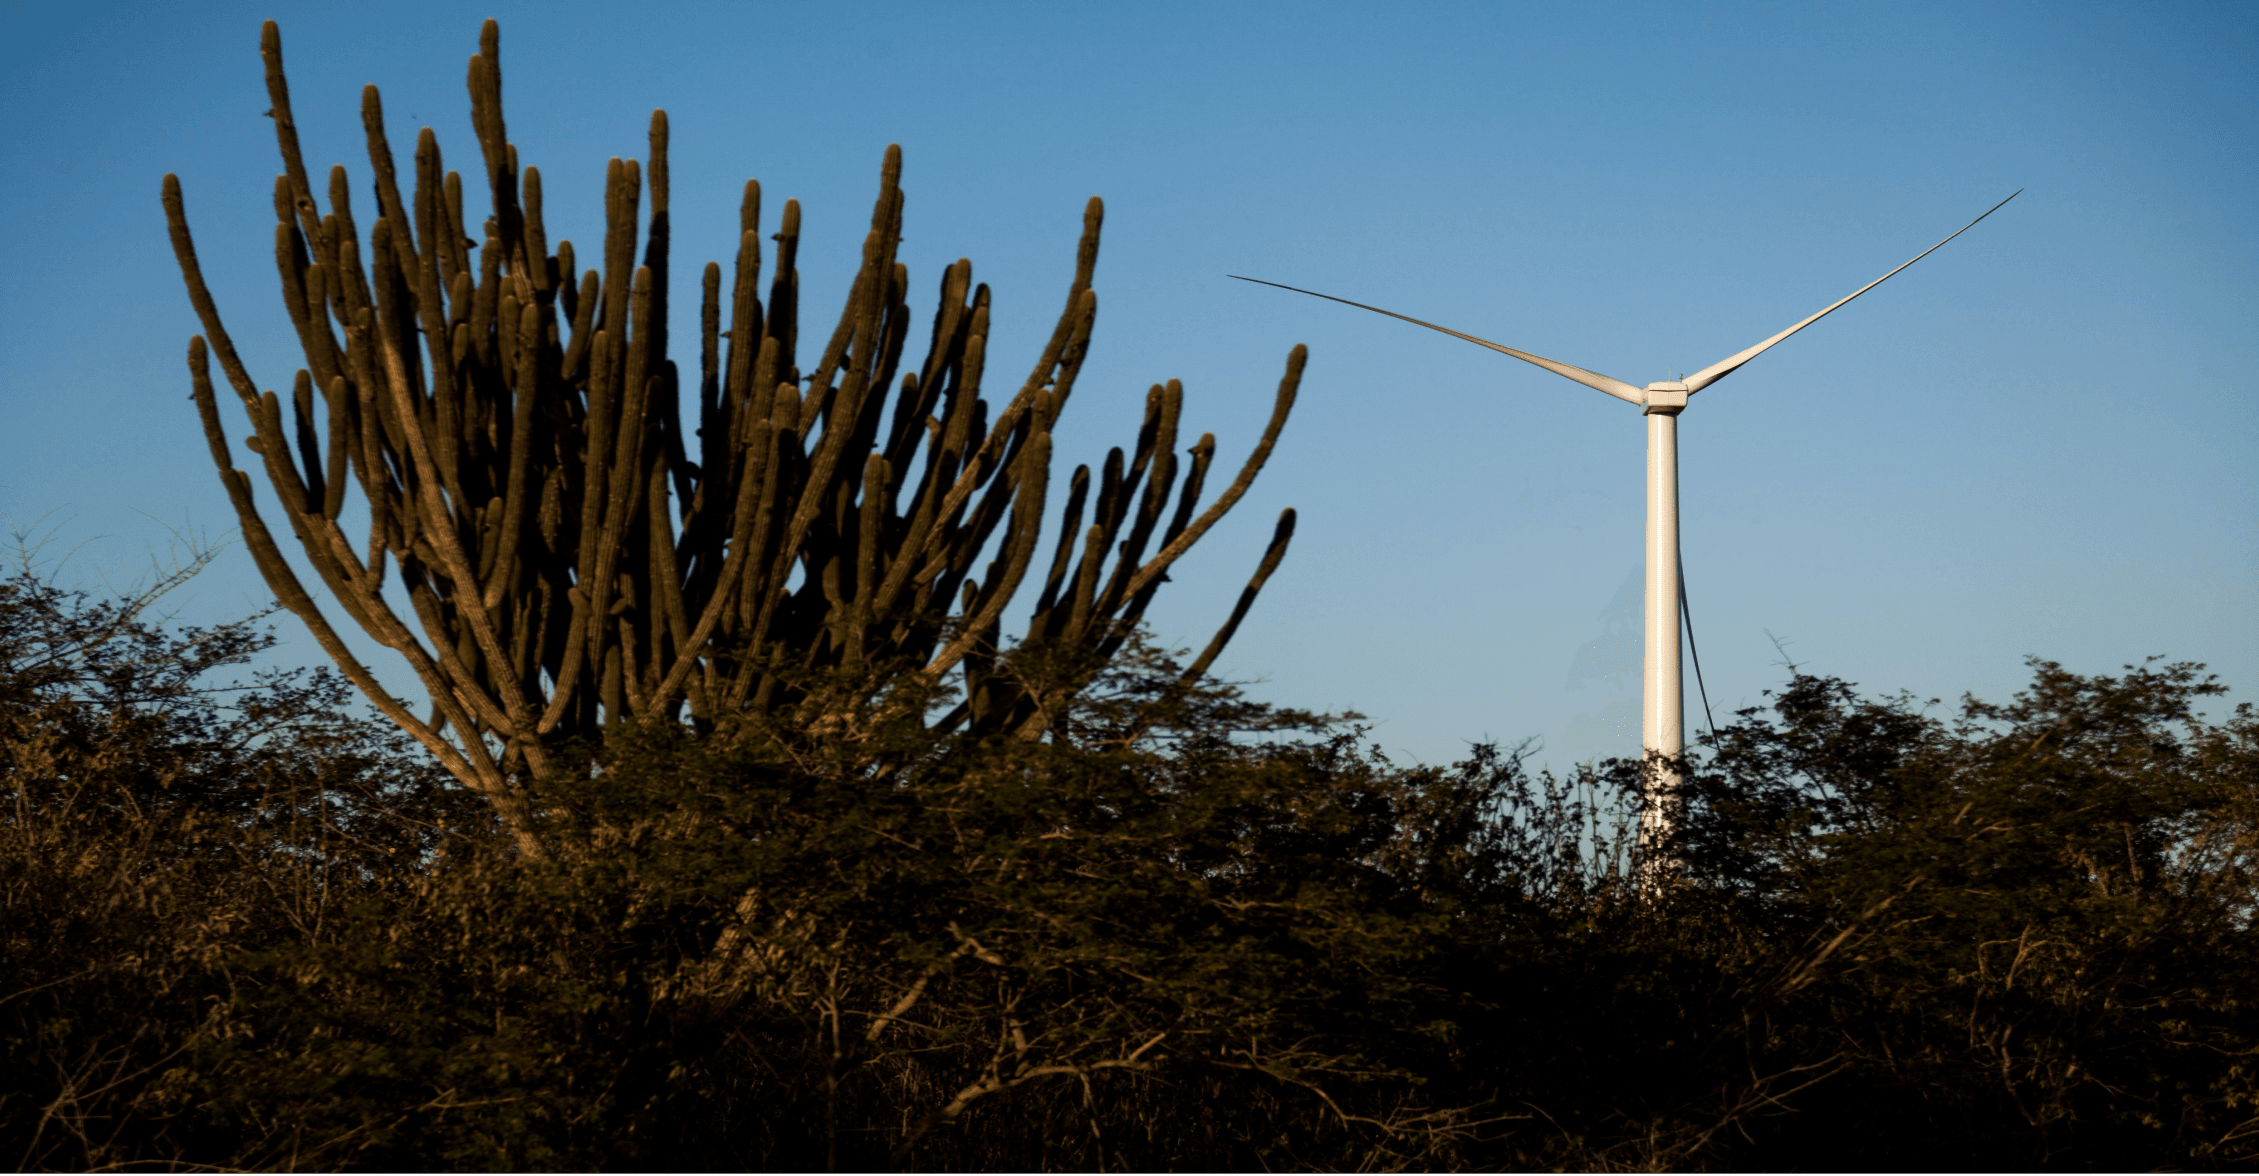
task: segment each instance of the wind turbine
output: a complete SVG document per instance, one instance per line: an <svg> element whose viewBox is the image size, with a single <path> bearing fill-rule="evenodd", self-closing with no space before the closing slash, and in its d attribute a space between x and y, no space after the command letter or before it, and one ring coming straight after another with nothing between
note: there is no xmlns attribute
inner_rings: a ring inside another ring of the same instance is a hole
<svg viewBox="0 0 2259 1176"><path fill-rule="evenodd" d="M1671 832L1675 797L1682 779L1673 765L1684 751L1683 700L1679 616L1683 603L1679 549L1678 474L1676 420L1691 396L1935 251L2019 195L2021 188L1953 234L1851 294L1769 338L1679 381L1656 382L1642 389L1613 378L1370 305L1259 279L1228 276L1339 302L1439 331L1527 362L1642 408L1648 423L1642 741L1648 796L1641 822L1641 841L1650 850L1663 843Z"/></svg>

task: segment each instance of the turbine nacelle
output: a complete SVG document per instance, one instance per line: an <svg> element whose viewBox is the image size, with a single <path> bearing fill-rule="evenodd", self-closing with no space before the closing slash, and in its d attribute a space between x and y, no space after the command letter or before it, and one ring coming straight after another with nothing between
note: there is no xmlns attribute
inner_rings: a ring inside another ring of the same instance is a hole
<svg viewBox="0 0 2259 1176"><path fill-rule="evenodd" d="M1666 381L1649 384L1644 390L1643 404L1643 415L1676 415L1686 407L1692 390L1687 383L1679 381Z"/></svg>

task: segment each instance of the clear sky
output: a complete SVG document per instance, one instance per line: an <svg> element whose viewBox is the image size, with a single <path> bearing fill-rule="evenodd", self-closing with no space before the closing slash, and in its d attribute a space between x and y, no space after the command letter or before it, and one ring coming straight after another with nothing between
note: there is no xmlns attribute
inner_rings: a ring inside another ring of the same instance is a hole
<svg viewBox="0 0 2259 1176"><path fill-rule="evenodd" d="M594 250L606 158L643 155L650 109L672 116L677 307L693 306L701 264L728 257L742 180L804 203L807 315L829 323L852 275L884 145L905 147L906 259L926 307L944 264L966 255L995 290L999 371L1031 363L1065 292L1084 198L1108 200L1095 351L1059 435L1061 472L1131 440L1148 383L1183 378L1188 436L1212 429L1232 463L1255 441L1287 349L1313 349L1300 405L1255 492L1190 558L1151 614L1165 640L1197 646L1228 610L1282 506L1301 511L1295 547L1219 668L1277 702L1364 711L1392 753L1446 760L1474 739L1542 737L1546 762L1636 750L1636 644L1644 427L1635 408L1497 354L1364 312L1224 279L1239 272L1375 303L1641 384L1705 367L1851 292L2021 187L2025 195L1943 250L1698 396L1681 420L1685 569L1711 699L1721 718L1783 679L1782 656L1877 691L2005 697L2034 653L2095 673L2156 653L2208 662L2246 699L2259 684L2259 8L2249 4L488 4L2 3L0 32L0 511L58 525L80 577L131 580L174 526L220 538L234 525L188 402L183 350L195 326L164 239L158 179L179 172L214 293L261 384L287 390L297 359L270 262L275 152L256 48L260 19L279 19L310 167L343 162L366 193L356 95L379 83L399 152L428 123L457 168L476 167L463 76L483 16L500 18L510 135L546 177L551 235ZM239 547L182 599L184 618L218 620L268 596ZM311 663L320 651L285 617L286 659ZM378 650L370 660L405 692L413 680Z"/></svg>

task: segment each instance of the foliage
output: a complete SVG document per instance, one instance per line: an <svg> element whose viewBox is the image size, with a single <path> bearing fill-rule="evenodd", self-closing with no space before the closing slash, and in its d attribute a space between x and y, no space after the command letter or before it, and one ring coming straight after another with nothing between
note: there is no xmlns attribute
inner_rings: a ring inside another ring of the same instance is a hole
<svg viewBox="0 0 2259 1176"><path fill-rule="evenodd" d="M199 1148L202 1127L173 1113L189 1055L234 1030L227 1004L247 947L323 936L341 893L399 885L403 863L424 859L449 825L486 820L396 733L347 710L348 686L330 672L257 674L249 685L215 683L211 677L272 647L254 619L212 627L173 629L149 617L150 606L206 562L202 557L120 600L93 599L24 571L0 581L0 926L0 1154L18 1167L77 1167Z"/></svg>
<svg viewBox="0 0 2259 1176"><path fill-rule="evenodd" d="M624 729L599 751L600 771L546 776L528 794L547 855L524 856L490 811L379 722L349 715L329 675L271 675L230 693L211 682L262 643L251 624L175 632L133 610L17 577L0 594L9 808L1 822L0 1135L20 1167L451 1168L2108 1168L2253 1166L2251 847L2259 731L2248 708L2215 722L2195 712L2219 687L2185 664L2086 678L2042 662L2018 698L1940 718L1914 699L1864 699L1845 683L1799 674L1690 765L1676 883L1649 895L1630 845L1640 764L1614 761L1559 779L1487 746L1448 768L1390 764L1349 720L1262 707L1135 641L1103 664L1027 646L995 663L1033 695L1064 679L1087 683L1041 741L936 730L922 718L960 701L936 686L809 677L805 698L871 698L867 706Z"/></svg>
<svg viewBox="0 0 2259 1176"><path fill-rule="evenodd" d="M2225 690L2193 664L2143 664L2117 676L2082 677L2035 658L2032 684L2004 706L1968 699L1950 722L1905 699L1863 701L1843 682L1799 675L1778 696L1772 722L1751 713L1720 735L1719 754L1701 780L1688 839L1704 901L1732 908L1734 923L1829 944L1829 960L1792 980L1767 1028L1768 1054L1824 1059L1841 1074L1816 1094L1839 1118L1866 1123L1886 1168L1942 1135L1979 1165L2132 1167L2259 1160L2252 1002L2259 971L2251 925L2259 792L2259 725L2248 703L2219 725L2200 720L2196 706Z"/></svg>

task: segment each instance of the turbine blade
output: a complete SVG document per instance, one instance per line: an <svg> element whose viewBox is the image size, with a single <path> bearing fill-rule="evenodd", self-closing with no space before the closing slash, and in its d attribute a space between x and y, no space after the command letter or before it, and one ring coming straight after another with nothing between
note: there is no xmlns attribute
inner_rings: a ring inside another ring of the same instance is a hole
<svg viewBox="0 0 2259 1176"><path fill-rule="evenodd" d="M1915 263L1973 226L2020 194L2022 188L1929 249L1844 298L1757 345L1728 358L1686 379L1689 393L1696 392L1725 376L1766 350L1822 318Z"/></svg>
<svg viewBox="0 0 2259 1176"><path fill-rule="evenodd" d="M1644 390L1613 378L1508 347L1461 332L1376 307L1277 283L1234 275L1227 276L1342 303L1426 327L1525 361L1620 399L1644 405Z"/></svg>

